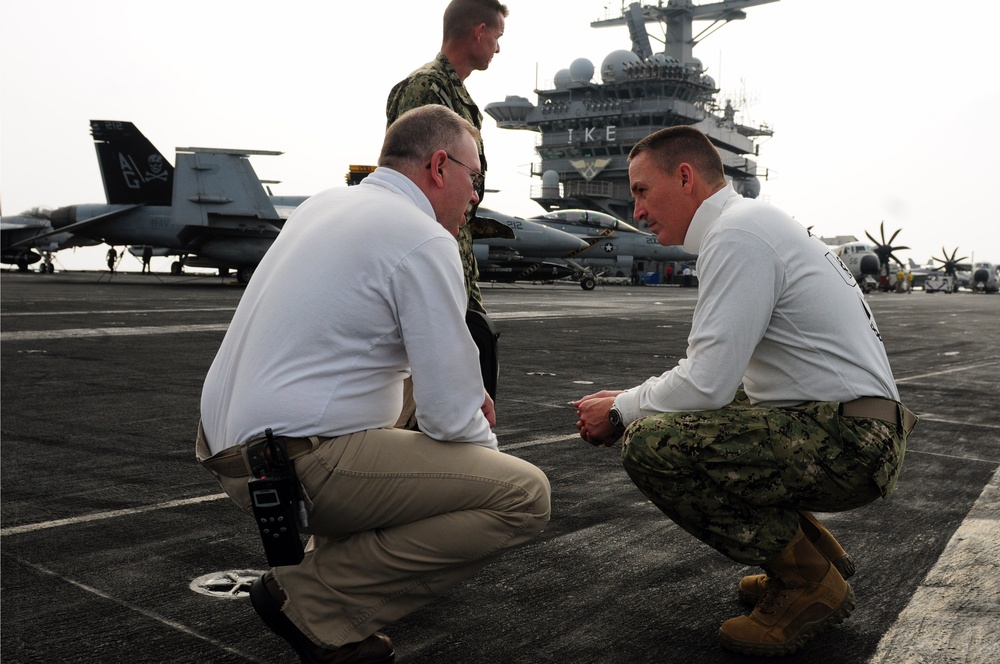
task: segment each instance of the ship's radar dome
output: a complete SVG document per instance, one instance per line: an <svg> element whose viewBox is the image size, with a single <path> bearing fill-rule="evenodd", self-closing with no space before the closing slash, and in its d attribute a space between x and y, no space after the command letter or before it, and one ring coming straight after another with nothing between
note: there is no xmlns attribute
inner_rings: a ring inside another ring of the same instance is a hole
<svg viewBox="0 0 1000 664"><path fill-rule="evenodd" d="M627 67L633 65L640 64L641 60L638 55L631 51L622 49L614 51L607 55L604 60L601 67L601 77L604 82L609 82L624 81Z"/></svg>
<svg viewBox="0 0 1000 664"><path fill-rule="evenodd" d="M734 179L732 182L735 190L744 197L753 199L759 196L761 189L761 183L757 177L751 177L753 178L739 179Z"/></svg>
<svg viewBox="0 0 1000 664"><path fill-rule="evenodd" d="M696 58L692 58L692 59L684 63L684 66L694 71L700 72L703 71L703 66L702 61Z"/></svg>
<svg viewBox="0 0 1000 664"><path fill-rule="evenodd" d="M534 106L529 100L523 97L514 95L508 95L503 102L494 102L487 104L484 110L497 121L498 126L505 128L523 128Z"/></svg>
<svg viewBox="0 0 1000 664"><path fill-rule="evenodd" d="M716 83L712 77L706 75L702 77L702 83L707 86L713 90L717 89Z"/></svg>
<svg viewBox="0 0 1000 664"><path fill-rule="evenodd" d="M586 83L591 81L595 70L593 63L589 60L585 58L578 58L571 63L569 71L572 82L579 83Z"/></svg>
<svg viewBox="0 0 1000 664"><path fill-rule="evenodd" d="M555 74L554 81L555 88L560 90L568 88L571 81L570 69L562 69Z"/></svg>

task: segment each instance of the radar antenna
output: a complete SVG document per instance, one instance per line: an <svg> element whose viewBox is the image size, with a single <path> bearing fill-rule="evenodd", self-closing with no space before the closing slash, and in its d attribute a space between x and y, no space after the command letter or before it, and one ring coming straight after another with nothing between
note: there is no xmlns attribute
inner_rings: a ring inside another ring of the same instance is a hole
<svg viewBox="0 0 1000 664"><path fill-rule="evenodd" d="M655 5L642 5L637 2L631 3L619 18L599 20L591 22L592 27L628 26L633 45L632 50L641 58L645 59L653 55L645 23L658 22L664 26L665 38L665 54L683 64L693 61L692 53L694 45L721 27L712 25L695 38L692 27L695 20L721 22L746 19L745 8L775 2L779 0L725 0L703 5L695 5L693 0L670 0L664 8L662 3Z"/></svg>

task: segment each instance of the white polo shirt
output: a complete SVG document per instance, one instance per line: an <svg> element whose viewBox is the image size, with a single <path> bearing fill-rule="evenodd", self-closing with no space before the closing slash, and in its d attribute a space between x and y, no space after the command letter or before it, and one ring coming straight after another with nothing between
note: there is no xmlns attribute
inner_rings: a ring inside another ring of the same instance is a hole
<svg viewBox="0 0 1000 664"><path fill-rule="evenodd" d="M358 186L327 190L307 200L292 214L250 281L204 383L200 406L203 425L212 454L259 436L269 426L276 435L331 437L368 429L391 427L402 409L403 379L412 374L418 422L423 432L435 439L497 447L497 440L481 410L485 394L476 349L465 322L467 300L457 242L436 220L430 202L415 184L398 172L380 167Z"/></svg>
<svg viewBox="0 0 1000 664"><path fill-rule="evenodd" d="M718 409L730 403L742 381L750 402L770 407L792 406L805 401L849 401L864 395L898 400L898 394L877 325L858 285L831 249L788 215L760 201L743 198L729 184L700 205L685 236L684 250L698 254L699 298L695 308L686 354L676 367L616 397L615 404L627 422L656 413Z"/></svg>

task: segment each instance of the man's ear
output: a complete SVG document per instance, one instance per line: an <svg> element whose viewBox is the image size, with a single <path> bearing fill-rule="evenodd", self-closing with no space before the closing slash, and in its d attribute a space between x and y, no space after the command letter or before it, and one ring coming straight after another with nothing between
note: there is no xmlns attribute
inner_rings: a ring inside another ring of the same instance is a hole
<svg viewBox="0 0 1000 664"><path fill-rule="evenodd" d="M678 168L678 172L680 176L682 188L688 192L694 187L694 169L688 162L682 162Z"/></svg>
<svg viewBox="0 0 1000 664"><path fill-rule="evenodd" d="M446 150L437 150L432 154L428 167L432 179L439 188L444 186L443 179L443 168L448 158Z"/></svg>
<svg viewBox="0 0 1000 664"><path fill-rule="evenodd" d="M472 33L474 39L478 44L481 39L483 32L487 27L485 23L481 23L473 28Z"/></svg>

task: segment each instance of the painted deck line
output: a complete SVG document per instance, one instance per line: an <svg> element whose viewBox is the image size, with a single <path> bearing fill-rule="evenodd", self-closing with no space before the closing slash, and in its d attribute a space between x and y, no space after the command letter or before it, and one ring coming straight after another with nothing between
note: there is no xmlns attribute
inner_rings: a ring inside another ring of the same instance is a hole
<svg viewBox="0 0 1000 664"><path fill-rule="evenodd" d="M883 637L871 664L991 664L1000 661L1000 469L998 469L948 544L944 552L925 578L895 623Z"/></svg>
<svg viewBox="0 0 1000 664"><path fill-rule="evenodd" d="M224 492L210 495L171 501L137 507L93 513L74 517L27 524L0 529L0 537L4 537L79 524L116 518L167 509L171 509L188 505L229 498ZM502 451L549 444L571 440L577 438L577 434L552 436L525 442L499 446Z"/></svg>
<svg viewBox="0 0 1000 664"><path fill-rule="evenodd" d="M58 330L40 330L5 332L0 333L0 342L51 340L70 338L84 338L170 334L175 334L197 332L225 332L230 324L217 324L183 325L128 327L80 328Z"/></svg>

